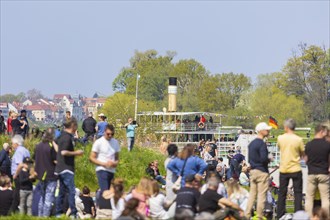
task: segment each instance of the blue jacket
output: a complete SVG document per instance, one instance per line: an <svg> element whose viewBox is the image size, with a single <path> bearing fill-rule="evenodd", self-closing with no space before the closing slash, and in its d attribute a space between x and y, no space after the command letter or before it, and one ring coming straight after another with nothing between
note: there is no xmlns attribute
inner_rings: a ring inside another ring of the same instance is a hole
<svg viewBox="0 0 330 220"><path fill-rule="evenodd" d="M184 170L183 174L182 179L181 185L184 186L185 184L185 177L190 174L196 175L195 174L203 175L204 171L206 170L208 165L207 164L205 161L200 158L196 156L190 156L187 160ZM177 177L181 175L181 171L183 167L184 163L185 160L179 158L175 158L167 165L167 169L168 169L173 172L173 174L177 176Z"/></svg>
<svg viewBox="0 0 330 220"><path fill-rule="evenodd" d="M11 161L9 157L9 152L8 152L3 149L3 150L0 151L0 170L3 174L4 173L9 176L11 175Z"/></svg>

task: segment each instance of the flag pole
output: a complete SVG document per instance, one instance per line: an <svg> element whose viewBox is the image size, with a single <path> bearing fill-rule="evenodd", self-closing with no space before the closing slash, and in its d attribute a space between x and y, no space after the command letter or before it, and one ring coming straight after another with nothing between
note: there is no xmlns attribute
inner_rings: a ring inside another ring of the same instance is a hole
<svg viewBox="0 0 330 220"><path fill-rule="evenodd" d="M140 76L137 72L136 85L136 90L135 105L135 110L134 119L136 122L137 118L137 114L138 100L138 81L140 77Z"/></svg>

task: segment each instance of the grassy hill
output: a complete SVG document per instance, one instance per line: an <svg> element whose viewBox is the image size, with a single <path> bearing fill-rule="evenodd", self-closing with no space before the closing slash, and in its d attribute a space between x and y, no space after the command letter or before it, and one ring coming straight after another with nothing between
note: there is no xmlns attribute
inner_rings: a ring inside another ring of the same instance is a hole
<svg viewBox="0 0 330 220"><path fill-rule="evenodd" d="M145 170L148 164L149 163L154 160L158 160L160 165L160 170L161 174L165 175L164 166L162 166L166 157L155 150L141 147L135 147L132 152L128 152L126 146L121 146L120 158L120 162L116 172L115 177L120 177L125 179L125 187L127 188L138 183L141 177L146 176ZM92 147L92 143L85 146L77 143L76 148L84 150L84 155L80 157L76 157L75 164L75 181L76 187L81 188L86 185L93 191L94 191L98 188L97 179L95 171L95 166L91 164L88 158ZM32 156L36 145L40 140L36 139L30 139L25 141L25 146L30 152ZM10 139L6 136L0 136L0 142L1 148L4 142L10 143Z"/></svg>

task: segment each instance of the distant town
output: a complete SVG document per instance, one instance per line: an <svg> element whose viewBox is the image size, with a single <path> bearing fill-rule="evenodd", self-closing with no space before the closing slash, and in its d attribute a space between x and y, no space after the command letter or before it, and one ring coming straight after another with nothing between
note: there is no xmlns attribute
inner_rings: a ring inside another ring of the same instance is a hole
<svg viewBox="0 0 330 220"><path fill-rule="evenodd" d="M19 112L23 109L27 111L27 117L31 120L38 122L51 123L55 123L62 120L65 115L65 111L70 111L73 117L80 121L87 117L88 113L92 112L94 116L96 115L98 110L105 104L106 98L100 97L98 93L94 93L93 97L85 97L79 94L72 95L68 94L54 94L52 99L46 98L42 98L34 100L27 99L21 102L17 102L15 101L10 103L2 102L0 104L0 108L5 119L9 118L8 117L9 111Z"/></svg>

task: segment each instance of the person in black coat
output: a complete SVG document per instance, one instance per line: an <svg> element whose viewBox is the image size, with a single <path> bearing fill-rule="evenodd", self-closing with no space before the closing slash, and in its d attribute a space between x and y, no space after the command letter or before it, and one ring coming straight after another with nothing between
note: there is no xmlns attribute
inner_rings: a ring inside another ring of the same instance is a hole
<svg viewBox="0 0 330 220"><path fill-rule="evenodd" d="M9 144L8 143L4 143L3 145L3 149L0 152L0 173L3 177L3 175L7 175L8 177L12 178L11 173L11 161L9 156L10 150L11 149Z"/></svg>
<svg viewBox="0 0 330 220"><path fill-rule="evenodd" d="M87 118L83 121L82 128L82 129L85 133L85 137L84 135L83 142L85 143L89 140L93 140L94 136L96 132L96 126L97 122L96 121L93 117L92 111L91 113L90 111L88 118Z"/></svg>

